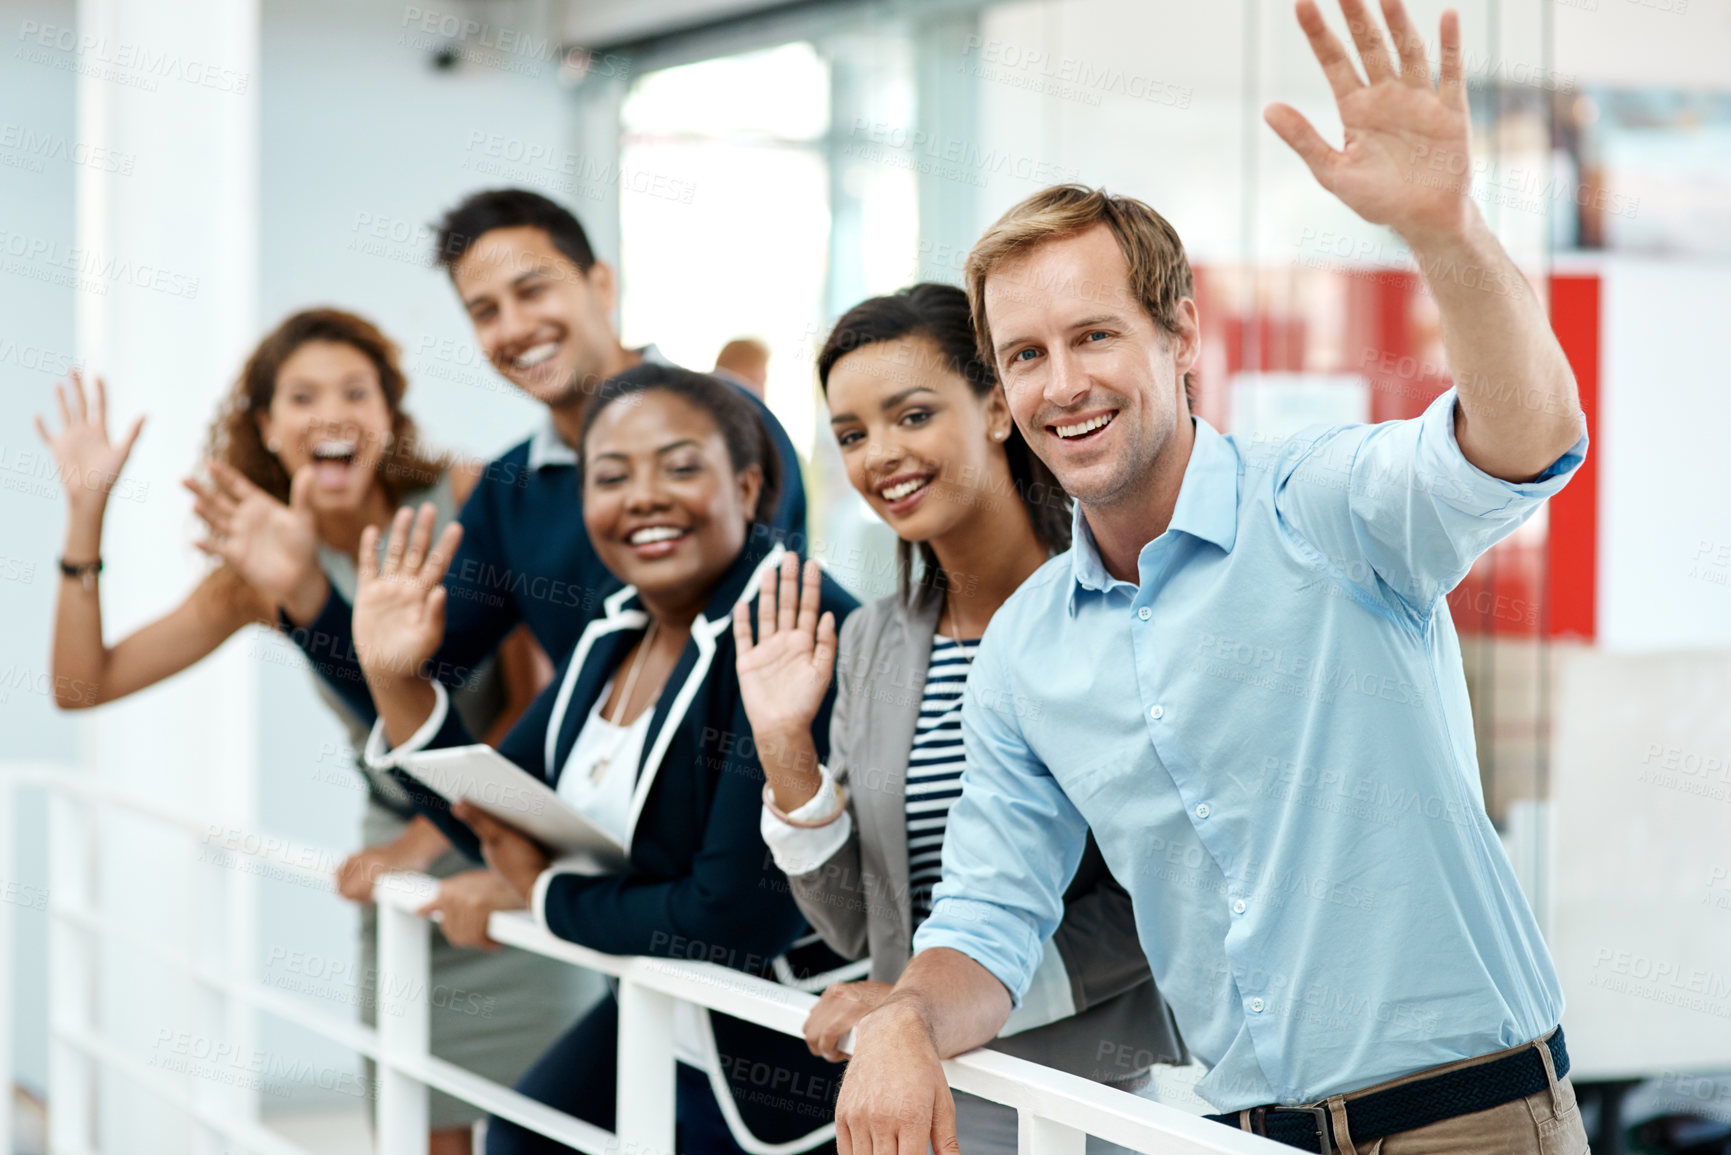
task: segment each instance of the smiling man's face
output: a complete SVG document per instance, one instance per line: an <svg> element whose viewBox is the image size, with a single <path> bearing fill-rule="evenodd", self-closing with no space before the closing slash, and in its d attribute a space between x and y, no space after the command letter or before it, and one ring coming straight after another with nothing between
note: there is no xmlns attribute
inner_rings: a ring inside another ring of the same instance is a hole
<svg viewBox="0 0 1731 1155"><path fill-rule="evenodd" d="M1180 332L1170 335L1156 323L1131 290L1128 265L1112 232L1103 224L1042 243L1000 264L986 279L983 298L994 345L993 358L1014 418L1028 442L1068 492L1085 505L1105 507L1137 498L1188 411L1183 395L1183 375L1195 362L1198 345L1194 305L1187 299L1179 303Z"/></svg>
<svg viewBox="0 0 1731 1155"><path fill-rule="evenodd" d="M618 343L610 319L615 297L611 269L599 261L586 273L555 247L545 230L531 226L492 229L478 237L452 268L452 281L471 320L481 351L502 375L537 400L555 408L579 402L599 383Z"/></svg>

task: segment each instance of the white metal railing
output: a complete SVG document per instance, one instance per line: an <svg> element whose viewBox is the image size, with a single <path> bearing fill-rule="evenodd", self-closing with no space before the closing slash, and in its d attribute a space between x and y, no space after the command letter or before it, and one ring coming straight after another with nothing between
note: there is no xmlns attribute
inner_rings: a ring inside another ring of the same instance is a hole
<svg viewBox="0 0 1731 1155"><path fill-rule="evenodd" d="M305 999L261 984L232 962L245 952L178 951L173 944L128 929L105 912L98 892L96 818L105 811L138 816L206 844L220 833L223 853L328 888L332 855L273 836L236 835L231 827L202 822L73 770L0 770L0 845L12 845L18 789L43 788L50 799L50 1072L50 1148L54 1155L92 1155L99 1151L95 1109L101 1073L117 1073L186 1113L197 1125L201 1150L313 1155L262 1124L257 1087L211 1087L211 1079L152 1066L104 1033L96 996L101 942L119 942L181 972L194 986L201 1025L223 1021L240 1037L250 1037L250 1018L261 1012L289 1021L376 1061L377 1150L385 1155L423 1155L427 1148L427 1093L432 1087L590 1155L672 1155L674 1148L674 1006L681 1000L798 1036L815 996L705 962L604 955L549 935L525 912L495 913L488 930L499 942L616 977L619 1001L617 1134L608 1133L429 1054L429 926L416 912L437 884L425 875L385 875L376 886L379 944L377 1028L369 1028ZM1012 1056L980 1049L944 1063L951 1087L1019 1109L1022 1155L1081 1155L1089 1135L1159 1155L1265 1155L1285 1149L1266 1140ZM0 1025L11 1038L12 910L0 901ZM194 887L200 903L227 904L236 875L217 855ZM0 1095L0 1146L11 1153L11 1095ZM0 1046L0 1091L12 1087L10 1047Z"/></svg>

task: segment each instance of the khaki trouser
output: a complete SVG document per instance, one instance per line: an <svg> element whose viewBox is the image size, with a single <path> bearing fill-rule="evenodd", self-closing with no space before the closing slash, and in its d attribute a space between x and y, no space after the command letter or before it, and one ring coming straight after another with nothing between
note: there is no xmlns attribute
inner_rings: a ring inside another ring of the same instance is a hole
<svg viewBox="0 0 1731 1155"><path fill-rule="evenodd" d="M1588 1155L1589 1147L1573 1088L1567 1076L1557 1079L1549 1047L1541 1040L1501 1052L1442 1065L1323 1101L1332 1116L1336 1149L1341 1155ZM1483 1111L1455 1117L1355 1146L1349 1132L1344 1104L1366 1095L1501 1058L1528 1047L1536 1048L1547 1074L1549 1087L1534 1094ZM1240 1127L1252 1131L1249 1110L1240 1112Z"/></svg>

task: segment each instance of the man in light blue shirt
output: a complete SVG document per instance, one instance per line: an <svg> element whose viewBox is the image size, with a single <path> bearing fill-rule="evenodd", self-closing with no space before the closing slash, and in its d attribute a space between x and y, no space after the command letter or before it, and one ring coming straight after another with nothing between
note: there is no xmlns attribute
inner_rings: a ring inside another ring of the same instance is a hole
<svg viewBox="0 0 1731 1155"><path fill-rule="evenodd" d="M1455 157L1470 174L1457 18L1444 16L1439 85L1397 0L1384 3L1398 58L1359 0L1342 0L1369 84L1308 1L1298 15L1337 94L1347 148L1333 151L1294 109L1273 105L1266 118L1334 195L1408 242L1438 303L1456 385L1413 421L1314 429L1282 442L1225 438L1187 411L1186 380L1200 349L1190 271L1175 231L1145 204L1074 186L1047 189L1012 209L977 243L966 267L977 327L1022 433L1077 501L1074 548L1041 568L995 615L970 671L963 719L969 767L949 823L935 911L915 938L916 958L884 1005L863 1020L836 1116L842 1155L944 1150L954 1132L939 1060L992 1038L1029 982L1090 828L1135 905L1140 940L1189 1046L1211 1069L1196 1089L1232 1122L1314 1151L1384 1151L1585 1152L1559 1031L1563 1003L1548 951L1484 810L1461 658L1445 599L1477 557L1528 519L1583 460L1587 444L1572 375L1539 304L1458 183L1428 180L1432 157Z"/></svg>

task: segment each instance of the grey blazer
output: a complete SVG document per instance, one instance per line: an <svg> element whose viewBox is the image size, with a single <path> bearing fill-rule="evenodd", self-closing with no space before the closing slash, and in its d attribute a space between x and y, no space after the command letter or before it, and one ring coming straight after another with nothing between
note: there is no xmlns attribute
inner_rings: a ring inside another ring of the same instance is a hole
<svg viewBox="0 0 1731 1155"><path fill-rule="evenodd" d="M806 917L832 948L849 958L871 957L871 979L894 983L911 959L912 922L905 810L906 777L940 605L914 610L895 594L854 611L844 622L839 641L829 769L847 784L853 831L849 839L822 867L791 878L794 895ZM1087 851L1065 896L1065 915L1052 940L1066 968L1076 1015L994 1041L992 1048L1105 1083L1139 1085L1151 1063L1189 1061L1171 1013L1155 986L1136 933L1130 898L1108 871L1090 835Z"/></svg>

